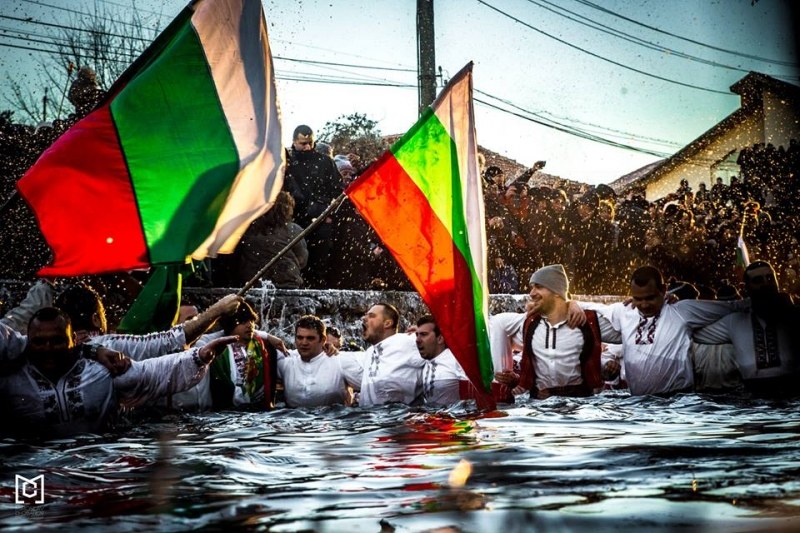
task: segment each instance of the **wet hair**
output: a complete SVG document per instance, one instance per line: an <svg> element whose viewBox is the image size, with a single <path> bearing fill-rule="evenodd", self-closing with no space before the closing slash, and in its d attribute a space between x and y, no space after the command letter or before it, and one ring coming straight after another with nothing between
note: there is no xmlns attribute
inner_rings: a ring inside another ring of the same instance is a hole
<svg viewBox="0 0 800 533"><path fill-rule="evenodd" d="M716 293L716 299L723 301L738 300L742 298L737 288L734 286L726 283L718 287Z"/></svg>
<svg viewBox="0 0 800 533"><path fill-rule="evenodd" d="M243 300L233 314L224 316L219 319L219 323L226 335L231 333L236 326L250 322L257 322L259 317L251 305L247 302Z"/></svg>
<svg viewBox="0 0 800 533"><path fill-rule="evenodd" d="M376 304L382 306L384 315L390 319L391 323L391 327L396 330L399 328L399 322L400 316L398 310L392 305L384 302L380 302Z"/></svg>
<svg viewBox="0 0 800 533"><path fill-rule="evenodd" d="M417 320L416 324L418 327L427 324L434 324L434 334L441 337L441 332L433 316L427 314L422 316Z"/></svg>
<svg viewBox="0 0 800 533"><path fill-rule="evenodd" d="M68 328L72 326L72 323L69 315L64 311L55 307L43 307L34 312L28 322L28 327L29 329L34 320L41 322L49 322L62 319Z"/></svg>
<svg viewBox="0 0 800 533"><path fill-rule="evenodd" d="M656 288L660 291L664 290L665 286L661 272L655 267L647 265L637 268L633 273L631 277L631 282L639 287L643 287L647 285L652 281L655 282Z"/></svg>
<svg viewBox="0 0 800 533"><path fill-rule="evenodd" d="M299 328L314 330L319 334L320 340L326 336L326 326L322 320L316 316L312 315L302 315L297 321L295 325L295 334Z"/></svg>
<svg viewBox="0 0 800 533"><path fill-rule="evenodd" d="M309 126L305 125L300 125L295 128L293 135L293 140L298 138L301 135L305 136L309 136L313 135L313 130Z"/></svg>
<svg viewBox="0 0 800 533"><path fill-rule="evenodd" d="M101 298L98 293L91 287L82 283L67 286L58 297L54 300L54 306L64 312L70 317L72 326L76 330L92 330L96 328L93 322L93 318L96 313L103 318L105 311Z"/></svg>
<svg viewBox="0 0 800 533"><path fill-rule="evenodd" d="M717 295L715 290L711 287L703 284L697 284L695 288L699 291L698 299L703 300L713 300L717 299Z"/></svg>
<svg viewBox="0 0 800 533"><path fill-rule="evenodd" d="M762 260L757 260L750 263L745 269L743 275L743 281L747 284L749 280L749 272L755 269L765 267L769 268L775 277L775 273L774 269L770 263Z"/></svg>

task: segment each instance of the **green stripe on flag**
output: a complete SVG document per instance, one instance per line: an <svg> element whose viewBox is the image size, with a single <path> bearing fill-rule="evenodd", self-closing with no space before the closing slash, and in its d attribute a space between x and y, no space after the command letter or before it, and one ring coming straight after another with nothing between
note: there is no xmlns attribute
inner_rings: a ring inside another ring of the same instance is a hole
<svg viewBox="0 0 800 533"><path fill-rule="evenodd" d="M420 119L391 149L399 163L428 200L432 210L449 232L456 246L468 266L472 283L472 301L477 337L478 362L484 383L488 385L493 379L493 372L488 342L488 328L483 314L484 290L474 264L468 238L461 178L456 146L452 138L432 109L428 108ZM441 187L446 183L450 187Z"/></svg>
<svg viewBox="0 0 800 533"><path fill-rule="evenodd" d="M202 47L188 20L142 74L134 77L111 104L112 113L131 176L152 264L181 261L201 244L213 229L240 165L237 152L214 86Z"/></svg>
<svg viewBox="0 0 800 533"><path fill-rule="evenodd" d="M175 322L179 313L182 282L182 274L183 264L157 265L151 273L147 282L121 321L117 329L118 333L142 334L169 329Z"/></svg>

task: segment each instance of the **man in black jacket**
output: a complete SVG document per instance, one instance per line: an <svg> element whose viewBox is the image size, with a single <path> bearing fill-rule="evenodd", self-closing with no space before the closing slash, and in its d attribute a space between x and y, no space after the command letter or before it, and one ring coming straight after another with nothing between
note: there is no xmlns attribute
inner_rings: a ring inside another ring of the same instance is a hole
<svg viewBox="0 0 800 533"><path fill-rule="evenodd" d="M340 180L337 168L331 158L314 150L315 143L313 130L308 125L300 125L294 130L292 147L287 152L287 164L283 189L291 194L295 201L295 222L305 228L326 209L325 208L341 193ZM305 274L307 286L318 288L327 288L327 273L332 244L332 217L328 217L319 226L306 237L309 254L308 264Z"/></svg>

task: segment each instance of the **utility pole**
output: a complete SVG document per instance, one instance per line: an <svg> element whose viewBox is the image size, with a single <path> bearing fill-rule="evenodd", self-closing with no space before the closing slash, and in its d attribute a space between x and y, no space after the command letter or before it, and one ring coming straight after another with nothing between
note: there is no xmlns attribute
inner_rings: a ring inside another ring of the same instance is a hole
<svg viewBox="0 0 800 533"><path fill-rule="evenodd" d="M417 35L418 57L418 77L419 111L420 115L434 101L436 94L435 51L434 22L434 15L433 0L417 0Z"/></svg>

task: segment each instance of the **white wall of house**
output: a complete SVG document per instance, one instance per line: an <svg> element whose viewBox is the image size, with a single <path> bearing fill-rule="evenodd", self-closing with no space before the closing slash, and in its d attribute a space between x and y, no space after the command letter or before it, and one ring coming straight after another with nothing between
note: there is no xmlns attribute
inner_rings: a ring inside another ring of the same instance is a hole
<svg viewBox="0 0 800 533"><path fill-rule="evenodd" d="M666 173L660 176L658 180L646 185L646 198L651 202L676 191L682 179L687 179L692 190L696 191L700 182L705 182L708 189L716 182L716 176L712 172L712 167L718 162L732 152L757 143L764 142L765 128L764 121L760 112L756 111L742 122L714 139L711 143L687 160ZM725 177L724 182L729 184L729 179Z"/></svg>
<svg viewBox="0 0 800 533"><path fill-rule="evenodd" d="M800 139L800 103L795 99L779 95L765 88L762 93L761 105L752 109L745 120L716 137L703 149L661 176L646 186L646 198L651 201L661 198L677 190L682 179L687 179L693 190L697 190L699 182L705 182L709 190L716 181L717 175L722 175L724 183L729 183L731 172L716 172L716 168L720 161L727 157L734 160L739 150L757 143L771 143L777 147L781 145L788 147L790 138Z"/></svg>

